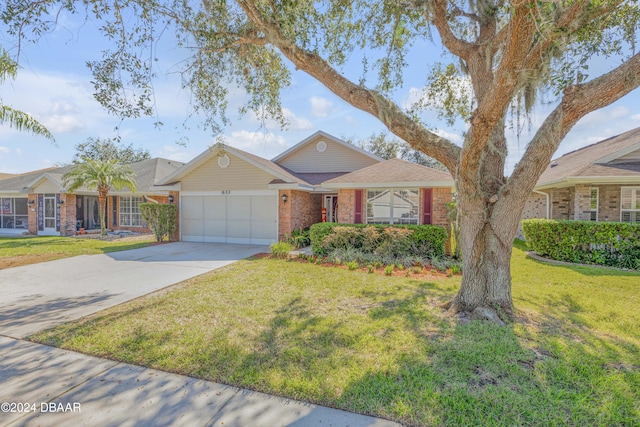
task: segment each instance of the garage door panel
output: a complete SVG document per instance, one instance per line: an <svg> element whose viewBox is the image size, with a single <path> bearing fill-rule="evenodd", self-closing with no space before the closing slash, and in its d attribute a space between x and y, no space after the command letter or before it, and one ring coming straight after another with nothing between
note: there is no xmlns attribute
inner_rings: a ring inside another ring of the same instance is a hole
<svg viewBox="0 0 640 427"><path fill-rule="evenodd" d="M227 196L227 220L237 220L250 221L251 217L251 196Z"/></svg>
<svg viewBox="0 0 640 427"><path fill-rule="evenodd" d="M182 239L188 241L220 242L250 244L269 244L277 240L277 204L278 198L274 195L269 196L259 195L213 195L209 196L181 196L181 229Z"/></svg>
<svg viewBox="0 0 640 427"><path fill-rule="evenodd" d="M226 229L227 228L225 220L210 220L205 218L204 223L204 235L212 237L220 237L224 238L227 232Z"/></svg>
<svg viewBox="0 0 640 427"><path fill-rule="evenodd" d="M226 197L220 196L215 196L211 197L203 197L203 201L204 215L205 220L225 221L227 216L226 207Z"/></svg>

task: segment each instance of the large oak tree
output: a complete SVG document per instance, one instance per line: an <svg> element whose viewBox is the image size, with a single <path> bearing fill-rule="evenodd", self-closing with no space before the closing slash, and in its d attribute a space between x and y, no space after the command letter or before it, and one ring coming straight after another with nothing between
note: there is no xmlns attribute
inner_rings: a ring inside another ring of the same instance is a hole
<svg viewBox="0 0 640 427"><path fill-rule="evenodd" d="M55 24L56 13L63 8L95 15L103 24L103 31L115 45L101 60L91 62L97 99L112 112L129 117L151 112L154 45L163 29L174 29L180 43L193 53L182 69L184 83L194 93L194 110L205 114L210 128L218 132L226 122L227 99L231 88L241 87L249 96L242 112L253 109L259 116L283 119L279 93L290 84L291 67L306 72L352 106L375 116L396 136L445 165L455 177L461 224L461 240L464 268L461 290L448 306L451 313L473 313L491 317L512 314L510 263L512 244L525 202L564 137L580 118L623 97L640 85L640 54L633 52L638 30L638 4L634 1L606 0L481 0L467 1L429 0L341 0L321 1L299 0L89 0L85 3L50 0L31 2L8 0L2 17L19 39L37 37ZM555 107L528 142L526 151L509 176L504 176L507 153L506 127L510 111L526 113L540 92L555 100ZM437 107L445 119L463 118L468 123L461 147L431 131L430 123L421 123L418 108ZM403 71L420 67L428 86L415 109L405 110L392 99L403 84ZM426 58L413 54L431 42L443 47L445 63L425 67ZM589 67L593 58L606 58L611 66L607 72L594 77ZM354 64L362 64L359 74L348 75ZM419 57L420 63L408 62Z"/></svg>

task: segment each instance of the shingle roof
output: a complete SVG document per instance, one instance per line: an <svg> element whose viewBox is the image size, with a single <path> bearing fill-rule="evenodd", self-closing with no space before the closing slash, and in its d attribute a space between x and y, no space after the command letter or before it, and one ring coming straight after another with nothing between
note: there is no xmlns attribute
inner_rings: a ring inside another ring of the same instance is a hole
<svg viewBox="0 0 640 427"><path fill-rule="evenodd" d="M598 161L617 152L622 151L640 143L640 127L630 131L568 153L552 161L538 181L538 186L546 185L572 177L595 177L640 176L639 167L638 162L599 164Z"/></svg>
<svg viewBox="0 0 640 427"><path fill-rule="evenodd" d="M161 158L155 158L129 164L136 176L137 191L143 193L156 191L152 188L156 181L171 173L179 167L183 165L183 163ZM57 167L25 173L8 179L0 180L0 192L19 192L41 177L49 176L60 182L62 181L62 176L74 167L74 165L68 165L61 167Z"/></svg>
<svg viewBox="0 0 640 427"><path fill-rule="evenodd" d="M408 185L430 185L454 185L453 178L449 172L442 171L403 160L395 158L378 163L324 182L323 185L329 188L334 187L343 187L348 185L385 186L404 183Z"/></svg>

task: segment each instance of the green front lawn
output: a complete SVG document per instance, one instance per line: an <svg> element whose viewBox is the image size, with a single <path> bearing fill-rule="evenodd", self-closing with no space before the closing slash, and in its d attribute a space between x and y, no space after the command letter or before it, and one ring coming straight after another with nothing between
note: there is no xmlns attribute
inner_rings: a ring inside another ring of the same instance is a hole
<svg viewBox="0 0 640 427"><path fill-rule="evenodd" d="M106 310L89 319L69 324L30 337L36 341L109 358L400 421L409 425L480 425L528 426L573 425L627 426L640 425L640 275L596 268L552 266L525 258L522 249L513 250L514 301L518 309L518 321L504 328L480 321L462 325L444 315L437 305L454 296L460 282L460 277L417 280L273 259L250 259L185 282L170 291Z"/></svg>
<svg viewBox="0 0 640 427"><path fill-rule="evenodd" d="M102 240L94 238L77 238L50 236L40 236L38 237L0 237L0 269L13 267L73 256L105 253L132 249L147 246L156 240L151 236L142 236L128 237L112 240Z"/></svg>

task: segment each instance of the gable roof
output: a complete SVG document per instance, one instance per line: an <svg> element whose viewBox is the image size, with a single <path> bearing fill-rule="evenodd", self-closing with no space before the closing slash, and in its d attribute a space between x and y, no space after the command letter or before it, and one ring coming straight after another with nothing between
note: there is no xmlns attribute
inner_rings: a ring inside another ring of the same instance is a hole
<svg viewBox="0 0 640 427"><path fill-rule="evenodd" d="M276 163L280 163L295 153L304 148L313 141L319 138L327 139L341 146L377 161L382 161L383 159L376 155L368 152L352 144L350 144L323 131L318 131L303 140L272 159L272 162Z"/></svg>
<svg viewBox="0 0 640 427"><path fill-rule="evenodd" d="M6 179L9 178L16 176L16 174L2 173L0 173L0 180Z"/></svg>
<svg viewBox="0 0 640 427"><path fill-rule="evenodd" d="M620 179L638 178L640 183L640 162L632 160L625 162L615 161L640 149L640 127L624 133L590 145L566 154L552 161L539 179L536 188L555 186L564 182L584 180L595 180L610 181Z"/></svg>
<svg viewBox="0 0 640 427"><path fill-rule="evenodd" d="M211 159L223 153L229 153L249 163L273 176L275 184L293 184L307 186L312 186L303 179L297 176L287 169L271 161L230 146L225 145L221 147L216 146L206 150L195 158L157 183L158 186L167 186L178 182L197 168Z"/></svg>
<svg viewBox="0 0 640 427"><path fill-rule="evenodd" d="M63 175L70 171L75 165L65 165L67 166L49 168L35 171L8 178L0 181L0 193L12 193L25 194L31 192L33 188L45 180L49 180L55 185L62 189L62 179ZM183 163L161 158L153 158L129 164L131 168L136 176L137 192L142 193L158 191L153 187L156 181L172 172L179 167L183 165ZM122 192L112 192L112 194L124 193Z"/></svg>
<svg viewBox="0 0 640 427"><path fill-rule="evenodd" d="M400 159L394 158L373 165L341 176L327 181L323 183L323 187L328 188L356 188L397 187L454 187L454 182L453 178L449 172L442 171Z"/></svg>

